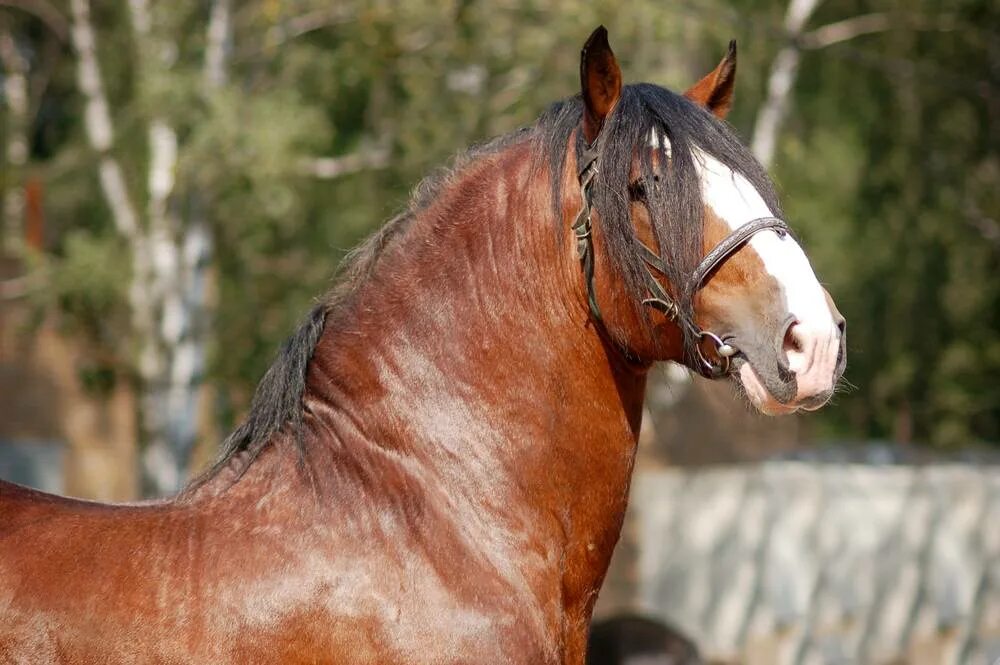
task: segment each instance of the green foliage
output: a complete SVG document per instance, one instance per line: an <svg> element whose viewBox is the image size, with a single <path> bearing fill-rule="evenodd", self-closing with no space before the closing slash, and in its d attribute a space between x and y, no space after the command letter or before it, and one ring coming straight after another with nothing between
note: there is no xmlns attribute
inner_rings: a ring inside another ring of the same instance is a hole
<svg viewBox="0 0 1000 665"><path fill-rule="evenodd" d="M244 402L283 337L327 284L344 252L403 205L412 184L463 147L528 123L551 102L577 92L579 45L596 23L606 22L629 81L647 80L682 89L716 64L731 36L740 41L739 82L732 122L748 140L772 59L780 46L784 0L741 0L725 6L713 3L509 2L342 2L252 0L235 4L229 84L209 94L201 82L207 18L203 3L156 3L149 40L134 40L125 3L94 3L100 55L116 125L115 155L124 163L132 192L144 192L148 152L145 120L163 115L178 130L179 162L176 175L182 207L202 205L215 233L218 294L213 318L216 343L210 377ZM837 407L812 415L822 436L905 438L947 446L978 440L1000 441L1000 274L997 220L1000 213L997 40L1000 12L991 0L966 0L954 6L931 0L826 0L811 26L872 12L888 12L890 29L805 54L774 170L792 222L849 323L849 379L857 388L839 397ZM81 130L82 108L73 80L75 63L69 52L52 74L50 113L38 116L36 168L46 176L48 222L56 241L48 261L52 298L81 329L121 349L129 334L125 306L128 263L113 232ZM384 143L390 147L390 164L327 181L310 177L301 166L313 157L343 155Z"/></svg>
<svg viewBox="0 0 1000 665"><path fill-rule="evenodd" d="M63 257L55 262L50 294L61 302L63 308L73 314L75 318L91 320L95 322L121 302L128 279L127 265L117 260L124 248L117 238L78 231L70 231L65 240Z"/></svg>
<svg viewBox="0 0 1000 665"><path fill-rule="evenodd" d="M820 274L827 278L849 323L849 379L858 389L840 399L839 408L823 413L828 430L844 436L913 439L950 447L978 440L1000 441L1000 334L1000 238L984 235L983 219L995 225L998 212L997 119L990 109L1000 91L996 67L990 72L989 40L995 40L1000 14L991 2L968 2L945 12L930 2L829 2L822 15L829 19L874 11L889 11L895 18L889 31L807 55L797 91L795 117L783 144L778 170L796 226L802 229ZM958 27L941 31L937 25Z"/></svg>
<svg viewBox="0 0 1000 665"><path fill-rule="evenodd" d="M37 311L54 310L60 311L59 321L64 333L89 341L94 358L94 372L103 373L111 371L123 361L119 348L122 339L128 330L128 316L125 304L129 273L128 263L121 261L122 255L127 251L120 239L106 233L93 233L83 229L68 231L57 254L31 255L32 273L44 280L45 288L28 292Z"/></svg>

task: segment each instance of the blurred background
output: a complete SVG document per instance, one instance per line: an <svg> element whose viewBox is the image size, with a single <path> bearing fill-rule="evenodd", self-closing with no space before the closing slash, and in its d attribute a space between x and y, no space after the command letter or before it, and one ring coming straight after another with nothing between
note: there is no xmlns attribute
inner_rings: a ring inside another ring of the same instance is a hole
<svg viewBox="0 0 1000 665"><path fill-rule="evenodd" d="M597 611L603 617L626 609L673 622L712 660L730 663L994 663L1000 656L1000 6L993 0L635 0L631 2L210 0L180 3L143 0L0 0L0 477L70 495L111 501L168 494L206 464L244 410L274 351L329 283L345 252L402 207L418 178L467 146L532 122L552 102L578 92L579 47L596 24L607 24L627 81L649 81L682 91L716 65L732 37L739 42L739 70L732 124L774 175L789 218L849 324L849 388L822 412L778 420L752 415L732 391L668 366L652 378L628 522Z"/></svg>

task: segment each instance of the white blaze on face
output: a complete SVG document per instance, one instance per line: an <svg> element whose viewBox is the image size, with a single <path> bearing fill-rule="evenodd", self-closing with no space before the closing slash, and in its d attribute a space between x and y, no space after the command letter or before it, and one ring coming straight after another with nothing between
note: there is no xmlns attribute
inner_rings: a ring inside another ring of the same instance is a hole
<svg viewBox="0 0 1000 665"><path fill-rule="evenodd" d="M781 285L788 310L801 324L820 327L834 327L834 322L823 292L807 257L797 242L788 233L781 237L771 229L753 235L749 244L758 254L766 270ZM705 202L733 231L756 218L775 216L758 191L743 175L735 172L707 153L694 148L695 164L702 178L702 193Z"/></svg>
<svg viewBox="0 0 1000 665"><path fill-rule="evenodd" d="M790 369L796 372L800 397L804 398L831 388L839 347L839 334L825 296L807 257L798 243L788 234L781 237L771 229L755 234L748 244L758 254L765 269L781 287L787 311L798 322L792 330L800 349L788 353ZM701 177L703 201L734 231L754 219L775 216L757 190L743 175L734 171L711 155L694 146L693 153L695 166ZM650 137L650 145L670 150L669 139L654 129Z"/></svg>
<svg viewBox="0 0 1000 665"><path fill-rule="evenodd" d="M782 287L789 311L800 322L814 325L833 326L833 320L823 292L807 257L797 242L789 235L780 238L774 231L768 230L755 234L748 244L757 252L767 271ZM717 216L733 230L755 219L774 216L758 191L744 176L734 171L706 152L694 146L693 153L695 165L702 179L702 194L704 202L711 207ZM663 147L670 156L670 140L654 127L649 138L650 147Z"/></svg>

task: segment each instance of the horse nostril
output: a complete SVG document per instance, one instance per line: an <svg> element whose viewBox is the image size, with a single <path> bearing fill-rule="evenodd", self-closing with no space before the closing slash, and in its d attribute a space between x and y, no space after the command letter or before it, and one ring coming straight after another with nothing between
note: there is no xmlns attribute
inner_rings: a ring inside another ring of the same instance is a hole
<svg viewBox="0 0 1000 665"><path fill-rule="evenodd" d="M786 354L802 352L802 343L796 331L797 321L792 320L786 329L783 340L782 349Z"/></svg>
<svg viewBox="0 0 1000 665"><path fill-rule="evenodd" d="M814 344L811 339L809 329L793 319L786 330L783 339L782 350L787 369L790 373L789 380L795 375L807 370L811 362L811 357L814 352Z"/></svg>
<svg viewBox="0 0 1000 665"><path fill-rule="evenodd" d="M837 339L839 343L838 346L837 357L835 365L835 372L837 372L838 378L843 371L845 363L846 343L846 321L844 317L838 315L836 318L836 324L838 331L838 335Z"/></svg>
<svg viewBox="0 0 1000 665"><path fill-rule="evenodd" d="M838 323L838 328L840 332L839 338L838 353L835 367L837 368L837 371L842 373L845 365L846 343L846 324L842 318Z"/></svg>

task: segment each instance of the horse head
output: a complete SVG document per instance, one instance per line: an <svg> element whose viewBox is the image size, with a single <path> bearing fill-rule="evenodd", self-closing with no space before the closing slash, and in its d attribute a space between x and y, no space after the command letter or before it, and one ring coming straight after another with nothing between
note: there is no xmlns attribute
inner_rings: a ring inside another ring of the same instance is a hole
<svg viewBox="0 0 1000 665"><path fill-rule="evenodd" d="M582 293L594 321L611 344L634 362L680 361L709 378L731 377L760 412L775 414L817 409L829 400L845 367L845 320L819 282L804 251L784 221L775 190L766 172L724 121L732 102L736 68L735 41L718 66L681 96L651 84L623 86L621 71L602 26L586 41L581 58L581 108L578 127L570 144L575 161L582 208L571 222L583 268Z"/></svg>

